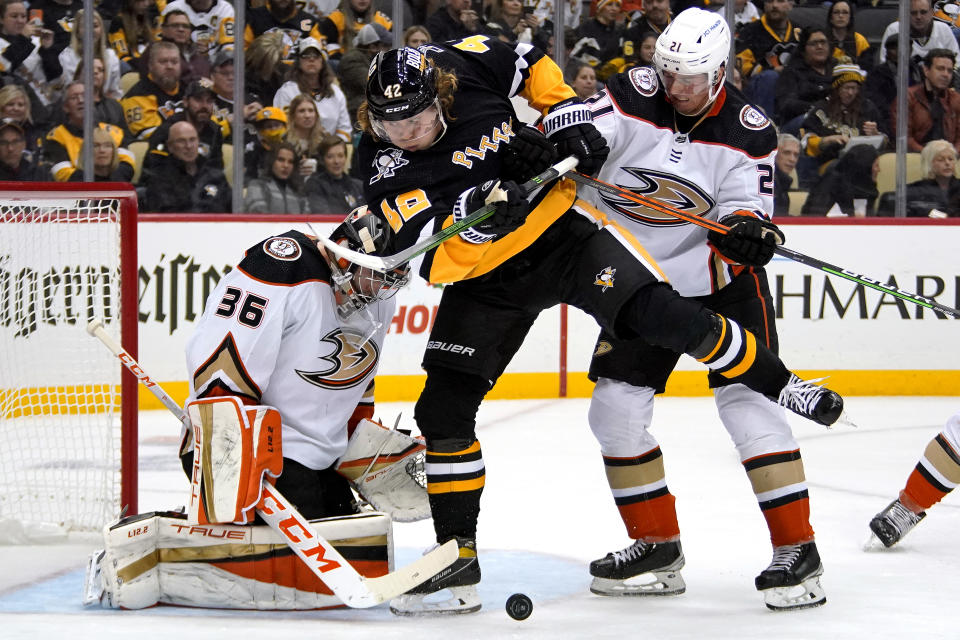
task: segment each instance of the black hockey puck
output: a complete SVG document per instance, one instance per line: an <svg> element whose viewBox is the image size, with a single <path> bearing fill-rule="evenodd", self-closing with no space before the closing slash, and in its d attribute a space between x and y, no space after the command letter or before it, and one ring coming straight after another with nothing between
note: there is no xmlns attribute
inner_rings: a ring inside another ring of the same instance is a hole
<svg viewBox="0 0 960 640"><path fill-rule="evenodd" d="M521 593L516 593L508 597L505 607L507 614L512 618L516 620L524 620L530 616L532 612L533 606L531 599L526 595Z"/></svg>

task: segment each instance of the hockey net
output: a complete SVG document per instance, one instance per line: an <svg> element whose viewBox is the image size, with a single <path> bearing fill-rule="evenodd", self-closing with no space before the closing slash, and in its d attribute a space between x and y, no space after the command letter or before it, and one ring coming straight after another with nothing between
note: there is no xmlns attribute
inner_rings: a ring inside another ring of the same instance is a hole
<svg viewBox="0 0 960 640"><path fill-rule="evenodd" d="M136 195L130 188L119 184L90 184L4 183L0 188L0 543L30 542L57 539L72 531L97 531L125 508L136 513L136 385L117 359L85 330L90 321L101 318L106 329L134 356L137 349Z"/></svg>

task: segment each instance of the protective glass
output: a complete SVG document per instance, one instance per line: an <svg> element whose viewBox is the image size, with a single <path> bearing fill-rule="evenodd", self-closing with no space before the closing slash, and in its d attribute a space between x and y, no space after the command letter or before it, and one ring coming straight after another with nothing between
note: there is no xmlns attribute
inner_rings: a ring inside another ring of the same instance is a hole
<svg viewBox="0 0 960 640"><path fill-rule="evenodd" d="M686 95L692 95L709 92L710 88L710 82L708 74L704 73L692 74L682 74L670 71L660 70L659 74L666 90L669 93L682 93Z"/></svg>

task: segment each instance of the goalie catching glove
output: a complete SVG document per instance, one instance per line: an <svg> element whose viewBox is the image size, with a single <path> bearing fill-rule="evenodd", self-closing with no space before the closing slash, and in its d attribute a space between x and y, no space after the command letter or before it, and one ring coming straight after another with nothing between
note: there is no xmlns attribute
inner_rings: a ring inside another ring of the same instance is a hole
<svg viewBox="0 0 960 640"><path fill-rule="evenodd" d="M784 243L786 237L776 225L768 220L759 218L753 212L741 211L724 217L718 221L729 228L727 233L723 234L712 230L708 232L708 242L727 260L747 266L761 267L769 263L774 254L776 246Z"/></svg>
<svg viewBox="0 0 960 640"><path fill-rule="evenodd" d="M605 140L593 124L591 110L576 98L570 98L554 105L543 119L543 125L546 135L556 146L558 156L563 158L573 155L579 160L577 170L585 175L594 176L598 173L608 156L610 150Z"/></svg>
<svg viewBox="0 0 960 640"><path fill-rule="evenodd" d="M377 510L387 513L397 522L412 522L430 517L431 513L426 488L426 480L424 468L425 450L424 442L401 431L388 429L377 423L364 419L359 422L348 442L347 449L336 466L338 472L349 480L354 489Z"/></svg>
<svg viewBox="0 0 960 640"><path fill-rule="evenodd" d="M513 231L523 225L529 212L529 204L516 183L512 181L503 182L492 180L466 190L459 196L453 208L453 216L454 222L461 220L485 206L492 205L495 209L490 216L459 234L462 239L475 244L481 244Z"/></svg>

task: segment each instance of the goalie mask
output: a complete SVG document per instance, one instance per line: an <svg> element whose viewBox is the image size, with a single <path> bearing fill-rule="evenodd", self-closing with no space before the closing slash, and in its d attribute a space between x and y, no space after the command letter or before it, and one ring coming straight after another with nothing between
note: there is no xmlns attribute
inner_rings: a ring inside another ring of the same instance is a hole
<svg viewBox="0 0 960 640"><path fill-rule="evenodd" d="M331 258L330 264L337 293L337 312L342 322L350 322L359 314L370 315L367 307L373 302L390 298L407 283L409 276L409 265L384 273L356 265L343 258ZM368 212L366 205L353 209L331 235L330 239L352 250L368 254L380 253L388 250L393 233L383 220Z"/></svg>
<svg viewBox="0 0 960 640"><path fill-rule="evenodd" d="M377 137L407 150L419 150L427 148L436 142L447 130L436 88L436 69L418 49L406 47L378 54L374 59L369 69L366 90L367 112L371 128Z"/></svg>

